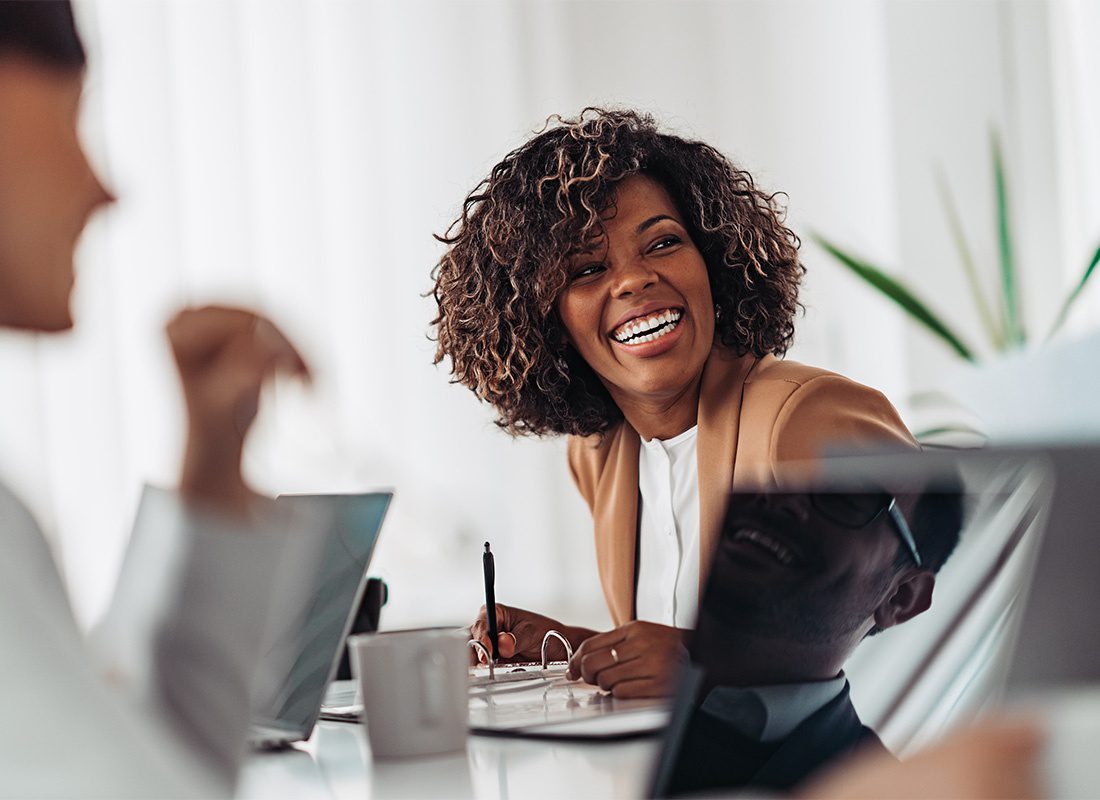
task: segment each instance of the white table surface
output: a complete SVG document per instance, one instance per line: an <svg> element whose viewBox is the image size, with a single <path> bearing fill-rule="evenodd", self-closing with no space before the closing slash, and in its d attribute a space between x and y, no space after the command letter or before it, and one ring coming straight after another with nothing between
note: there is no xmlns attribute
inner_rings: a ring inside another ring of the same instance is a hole
<svg viewBox="0 0 1100 800"><path fill-rule="evenodd" d="M287 751L253 754L246 763L238 794L239 798L271 800L275 798L325 798L367 800L382 798L491 798L495 800L586 800L590 798L640 798L644 795L660 739L654 737L617 742L568 743L470 736L465 753L447 757L373 762L363 727L355 723L319 722L310 741ZM1088 686L1047 693L1024 705L1030 715L1042 721L1047 733L1047 743L1039 763L1048 798L1100 798L1100 686Z"/></svg>
<svg viewBox="0 0 1100 800"><path fill-rule="evenodd" d="M366 800L378 798L472 798L502 800L609 798L640 798L644 794L660 739L653 737L616 742L569 743L471 736L464 755L373 762L363 726L353 723L321 721L309 741L290 750L252 755L247 761L238 792L240 798L271 800L275 798L324 798Z"/></svg>

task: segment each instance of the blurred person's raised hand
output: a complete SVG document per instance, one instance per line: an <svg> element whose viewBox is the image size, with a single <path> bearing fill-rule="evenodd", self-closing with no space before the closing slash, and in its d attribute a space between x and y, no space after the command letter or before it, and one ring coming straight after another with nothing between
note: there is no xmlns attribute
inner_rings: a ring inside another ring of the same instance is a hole
<svg viewBox="0 0 1100 800"><path fill-rule="evenodd" d="M498 643L498 651L502 661L528 662L540 660L543 639L549 630L555 630L564 635L574 649L592 632L584 629L567 626L549 617L526 610L500 604L496 604ZM469 629L471 639L479 641L491 652L486 607L482 606L476 619ZM556 639L552 639L547 648L547 655L550 660L562 660L565 656L564 646ZM484 656L479 654L476 658L484 664Z"/></svg>
<svg viewBox="0 0 1100 800"><path fill-rule="evenodd" d="M188 434L180 487L185 497L231 513L246 513L252 496L241 475L241 462L244 440L257 414L261 387L274 373L281 372L308 378L309 370L301 356L284 335L267 319L244 309L210 306L182 310L167 324L167 334L181 379L188 415Z"/></svg>
<svg viewBox="0 0 1100 800"><path fill-rule="evenodd" d="M798 790L796 797L819 800L889 800L893 798L937 798L941 800L997 800L1010 798L1024 800L1042 797L1038 765L1043 738L1038 725L1024 721L998 722L985 723L949 736L932 746L901 762L881 755L854 757L829 768L824 775Z"/></svg>

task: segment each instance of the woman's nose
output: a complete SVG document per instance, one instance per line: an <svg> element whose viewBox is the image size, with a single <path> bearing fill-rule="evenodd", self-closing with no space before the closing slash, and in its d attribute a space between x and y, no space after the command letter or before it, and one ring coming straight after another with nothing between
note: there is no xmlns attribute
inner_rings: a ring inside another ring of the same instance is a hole
<svg viewBox="0 0 1100 800"><path fill-rule="evenodd" d="M639 293L657 283L659 279L657 274L644 259L632 259L618 263L614 271L615 275L614 292L616 296L622 297Z"/></svg>
<svg viewBox="0 0 1100 800"><path fill-rule="evenodd" d="M117 201L112 191L105 186L103 180L91 164L85 151L82 147L79 154L81 161L81 167L84 173L83 178L85 187L86 216L90 216L96 210L102 207L110 205Z"/></svg>

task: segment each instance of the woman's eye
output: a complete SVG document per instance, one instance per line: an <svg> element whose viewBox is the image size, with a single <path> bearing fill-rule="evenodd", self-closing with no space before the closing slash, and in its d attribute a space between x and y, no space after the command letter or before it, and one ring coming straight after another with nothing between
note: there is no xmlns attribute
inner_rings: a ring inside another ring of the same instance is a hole
<svg viewBox="0 0 1100 800"><path fill-rule="evenodd" d="M651 251L666 249L677 244L681 243L680 237L673 235L668 235L657 240L651 247Z"/></svg>
<svg viewBox="0 0 1100 800"><path fill-rule="evenodd" d="M571 273L571 280L579 280L596 274L604 269L603 263L592 263L582 266Z"/></svg>

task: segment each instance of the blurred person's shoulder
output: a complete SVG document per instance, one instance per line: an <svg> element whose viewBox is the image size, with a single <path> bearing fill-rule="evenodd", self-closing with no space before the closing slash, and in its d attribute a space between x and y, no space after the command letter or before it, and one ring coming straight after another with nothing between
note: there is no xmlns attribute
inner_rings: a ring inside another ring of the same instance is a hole
<svg viewBox="0 0 1100 800"><path fill-rule="evenodd" d="M23 553L49 556L49 549L41 530L27 506L2 482L0 482L0 539L3 543L5 560L10 561Z"/></svg>
<svg viewBox="0 0 1100 800"><path fill-rule="evenodd" d="M21 599L28 594L42 597L49 595L61 600L65 614L69 614L67 595L50 547L41 529L28 508L6 485L0 482L0 565L4 575L0 581L0 592L6 599L2 602L10 602L13 596L19 595Z"/></svg>

